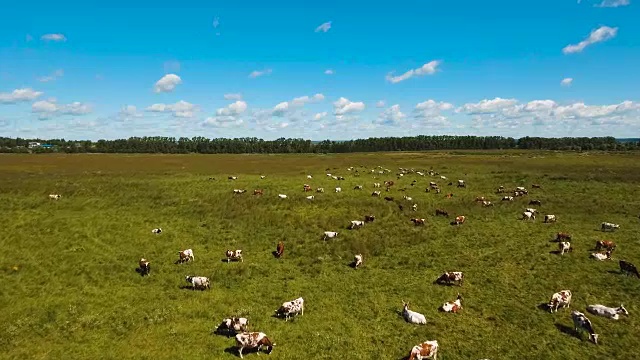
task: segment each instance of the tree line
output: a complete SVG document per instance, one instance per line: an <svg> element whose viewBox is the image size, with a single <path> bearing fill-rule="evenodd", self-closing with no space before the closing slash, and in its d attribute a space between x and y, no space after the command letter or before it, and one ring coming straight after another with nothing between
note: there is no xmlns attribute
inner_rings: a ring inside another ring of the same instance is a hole
<svg viewBox="0 0 640 360"><path fill-rule="evenodd" d="M570 137L556 138L524 137L519 139L496 136L421 136L410 137L386 137L339 141L326 140L317 142L296 138L281 138L274 140L265 140L253 137L239 138L231 138L179 137L131 137L127 139L82 141L59 139L31 139L0 137L0 152L27 153L50 153L54 152L77 153L170 153L185 154L192 153L215 154L226 153L230 154L251 153L339 153L393 151L457 150L531 149L542 150L586 151L590 150L613 151L640 150L640 139L629 139L619 140L613 137ZM47 147L35 146L34 141Z"/></svg>

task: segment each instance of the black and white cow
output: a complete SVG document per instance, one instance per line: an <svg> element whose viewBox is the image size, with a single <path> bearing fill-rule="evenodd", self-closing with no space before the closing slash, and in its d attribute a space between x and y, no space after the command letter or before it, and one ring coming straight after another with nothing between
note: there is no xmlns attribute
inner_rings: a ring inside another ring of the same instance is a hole
<svg viewBox="0 0 640 360"><path fill-rule="evenodd" d="M583 330L589 333L589 340L596 344L597 344L599 334L594 333L591 321L582 313L578 311L574 310L571 314L575 329L576 333L580 334L580 330Z"/></svg>
<svg viewBox="0 0 640 360"><path fill-rule="evenodd" d="M275 310L276 316L280 317L284 316L286 322L291 315L296 315L298 314L303 315L304 311L304 301L302 297L293 300L288 302L283 303L279 309Z"/></svg>
<svg viewBox="0 0 640 360"><path fill-rule="evenodd" d="M210 287L210 281L207 277L199 276L188 276L188 274L185 278L188 283L192 284L192 288L195 290L196 289L200 289L202 290L211 288Z"/></svg>
<svg viewBox="0 0 640 360"><path fill-rule="evenodd" d="M246 332L248 327L248 319L241 317L233 317L229 318L224 318L217 328L215 332L218 334L224 334L228 336L236 335L238 333Z"/></svg>

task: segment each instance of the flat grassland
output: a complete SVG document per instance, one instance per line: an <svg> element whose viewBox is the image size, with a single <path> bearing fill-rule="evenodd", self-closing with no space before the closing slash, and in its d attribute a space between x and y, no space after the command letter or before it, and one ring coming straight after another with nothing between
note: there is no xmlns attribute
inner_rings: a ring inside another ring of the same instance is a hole
<svg viewBox="0 0 640 360"><path fill-rule="evenodd" d="M251 330L264 332L277 344L269 359L403 359L414 345L427 340L439 340L439 359L638 359L640 352L640 279L619 274L618 258L640 265L640 155L630 154L495 151L310 155L0 155L0 310L0 359L235 359L234 339L210 333L223 318L234 315L248 316ZM587 304L624 305L631 315L616 321L587 314L600 337L598 346L588 342L586 333L575 335L569 309L552 314L540 306L562 288L574 292L571 308L584 312ZM374 181L395 180L394 189L382 196L412 196L418 211L371 196ZM281 303L301 296L305 298L305 313L287 322L272 316ZM398 167L436 170L454 182L464 178L468 188L459 189L438 177L408 175L396 180ZM589 259L596 240L609 238L619 244L611 262ZM572 233L574 252L561 256L550 253L558 248L552 240L558 231ZM428 325L409 325L400 316L403 299L427 318ZM497 187L525 186L531 193L508 204L495 193ZM464 287L432 284L443 271L464 271ZM185 290L185 275L209 276L212 283L210 291ZM518 220L530 199L541 199L540 216L533 222ZM454 300L458 291L464 296L463 310L456 315L437 311L442 302ZM434 208L444 208L454 215L467 215L467 222L458 227L449 225L450 219L434 216ZM361 169L358 178L347 167L370 168L380 165L393 171L382 177ZM358 230L345 230L350 220L361 219L368 213L378 218ZM226 249L243 249L244 263L224 263ZM135 270L141 256L151 260L151 276L141 277ZM305 200L304 183L327 189L313 201ZM195 262L175 265L179 250L193 248ZM615 233L603 233L598 229L603 220L621 225ZM271 255L279 239L285 242L285 255L279 260ZM356 271L348 266L357 252L364 256L364 265ZM487 196L496 206L485 208L474 202L475 196ZM442 194L424 192L430 180L442 186ZM323 231L340 231L338 238L322 242ZM409 221L411 217L427 218L426 227L416 227ZM544 214L556 214L558 223L543 224ZM327 178L327 172L347 177L343 182ZM253 189L264 189L264 197L252 196ZM235 188L249 190L243 195L232 195ZM62 194L60 201L50 200L48 194ZM158 236L150 232L157 226L165 231ZM533 183L541 184L543 189L530 189Z"/></svg>

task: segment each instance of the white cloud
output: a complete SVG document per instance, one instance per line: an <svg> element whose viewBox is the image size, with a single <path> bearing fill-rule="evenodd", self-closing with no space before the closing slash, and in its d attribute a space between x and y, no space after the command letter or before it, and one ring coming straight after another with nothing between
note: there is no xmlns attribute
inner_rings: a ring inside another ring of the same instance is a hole
<svg viewBox="0 0 640 360"><path fill-rule="evenodd" d="M127 118L134 117L138 118L143 116L143 114L137 110L137 107L132 105L127 105L123 107L122 107L118 115L122 118Z"/></svg>
<svg viewBox="0 0 640 360"><path fill-rule="evenodd" d="M51 75L45 76L38 78L38 81L43 82L47 82L54 81L63 76L64 75L64 71L62 69L58 69L53 73Z"/></svg>
<svg viewBox="0 0 640 360"><path fill-rule="evenodd" d="M392 76L393 72L386 75L386 80L394 84L408 79L415 76L432 75L437 72L437 68L442 62L438 60L434 60L425 64L421 67L416 69L412 69L399 76Z"/></svg>
<svg viewBox="0 0 640 360"><path fill-rule="evenodd" d="M246 102L238 100L222 108L217 109L215 115L205 119L202 125L223 128L229 128L241 126L245 123L241 116L246 112L248 106Z"/></svg>
<svg viewBox="0 0 640 360"><path fill-rule="evenodd" d="M331 21L327 22L326 22L318 26L315 30L315 32L324 32L326 33L331 27Z"/></svg>
<svg viewBox="0 0 640 360"><path fill-rule="evenodd" d="M594 7L611 7L615 8L630 5L630 0L604 0L598 4L595 4Z"/></svg>
<svg viewBox="0 0 640 360"><path fill-rule="evenodd" d="M256 78L264 75L268 75L272 73L272 69L265 69L267 70L259 71L257 70L250 73L249 78Z"/></svg>
<svg viewBox="0 0 640 360"><path fill-rule="evenodd" d="M565 86L568 87L572 85L573 79L574 78L565 78L560 82L561 86Z"/></svg>
<svg viewBox="0 0 640 360"><path fill-rule="evenodd" d="M181 100L173 104L164 104L160 103L154 104L146 108L147 111L152 112L171 112L174 117L185 118L189 118L194 117L194 114L197 110L197 106L185 101Z"/></svg>
<svg viewBox="0 0 640 360"><path fill-rule="evenodd" d="M41 36L41 39L45 41L52 41L59 42L63 42L67 40L65 36L62 34L57 33L55 34L46 34Z"/></svg>
<svg viewBox="0 0 640 360"><path fill-rule="evenodd" d="M220 108L216 111L216 115L219 116L236 116L241 114L245 112L247 108L247 103L243 101L237 101L235 102L230 104L226 107L224 108Z"/></svg>
<svg viewBox="0 0 640 360"><path fill-rule="evenodd" d="M378 108L383 108L385 106L385 102L382 100L381 100L377 102L375 106Z"/></svg>
<svg viewBox="0 0 640 360"><path fill-rule="evenodd" d="M335 71L331 69L328 69L324 71L324 74L328 75L332 75L335 74Z"/></svg>
<svg viewBox="0 0 640 360"><path fill-rule="evenodd" d="M420 122L413 124L413 129L422 127L427 128L442 128L451 125L447 117L441 114L442 111L448 111L454 108L453 104L446 102L440 102L430 99L423 102L416 104L414 111L414 118Z"/></svg>
<svg viewBox="0 0 640 360"><path fill-rule="evenodd" d="M327 112L322 112L320 113L316 113L314 116L314 120L320 120L326 117L327 116Z"/></svg>
<svg viewBox="0 0 640 360"><path fill-rule="evenodd" d="M352 102L346 98L342 97L333 103L334 109L334 115L339 116L345 115L351 113L359 112L365 109L365 104L362 102Z"/></svg>
<svg viewBox="0 0 640 360"><path fill-rule="evenodd" d="M0 93L0 103L8 103L10 104L19 102L32 101L44 93L37 91L30 88L24 88L22 89L16 89L9 93Z"/></svg>
<svg viewBox="0 0 640 360"><path fill-rule="evenodd" d="M242 95L238 93L227 93L229 94L224 94L224 99L227 100L242 100Z"/></svg>
<svg viewBox="0 0 640 360"><path fill-rule="evenodd" d="M317 93L311 97L307 96L298 97L288 102L282 102L278 104L273 108L272 112L272 116L276 116L281 117L291 113L291 112L304 106L305 104L310 103L323 101L325 98L323 94Z"/></svg>
<svg viewBox="0 0 640 360"><path fill-rule="evenodd" d="M437 102L431 99L428 100L420 103L416 105L415 109L424 111L425 110L434 110L438 111L443 110L450 110L453 108L453 104L445 102Z"/></svg>
<svg viewBox="0 0 640 360"><path fill-rule="evenodd" d="M62 104L62 105L57 104L56 99L49 99L47 100L37 101L32 104L32 112L39 114L39 119L45 119L59 115L67 115L78 116L87 114L92 112L92 107L87 104L79 102L74 102L66 105Z"/></svg>
<svg viewBox="0 0 640 360"><path fill-rule="evenodd" d="M156 93L165 92L172 92L176 86L182 83L181 79L178 75L174 74L167 74L157 81L154 86L154 90Z"/></svg>
<svg viewBox="0 0 640 360"><path fill-rule="evenodd" d="M378 119L373 122L375 124L391 126L399 125L406 117L406 115L400 111L400 107L397 103L385 110L379 115Z"/></svg>
<svg viewBox="0 0 640 360"><path fill-rule="evenodd" d="M498 97L490 101L486 99L476 103L469 103L465 104L461 107L456 110L458 112L465 112L472 115L475 114L492 113L500 110L507 107L512 106L517 103L517 99L503 99Z"/></svg>
<svg viewBox="0 0 640 360"><path fill-rule="evenodd" d="M617 27L613 28L606 26L601 26L600 28L592 30L589 37L577 44L572 45L568 45L562 50L564 54L569 54L582 52L587 46L612 39L617 35L618 29Z"/></svg>

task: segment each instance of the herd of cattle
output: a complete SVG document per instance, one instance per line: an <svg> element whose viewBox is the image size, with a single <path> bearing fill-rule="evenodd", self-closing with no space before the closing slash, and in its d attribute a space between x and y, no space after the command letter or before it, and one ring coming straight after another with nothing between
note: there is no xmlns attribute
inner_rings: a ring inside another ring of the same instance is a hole
<svg viewBox="0 0 640 360"><path fill-rule="evenodd" d="M223 320L217 328L216 333L235 337L238 354L242 358L244 349L260 352L264 346L267 354L271 353L275 345L264 332L248 331L249 319L242 317L230 317ZM438 352L438 340L428 340L412 347L409 353L409 360L436 359ZM582 311L572 310L571 315L576 333L582 330L587 332L591 341L597 345L599 336L594 330L591 322ZM276 317L282 317L286 322L291 316L304 314L304 298L299 298L285 302L275 311ZM599 304L586 306L586 311L595 315L617 320L620 314L630 315L621 303L619 307L609 307ZM562 290L553 294L547 305L548 310L553 313L560 308L569 308L572 297L571 290ZM612 240L600 240L595 243L596 252L591 254L591 258L598 260L608 260L617 246ZM438 284L442 284L463 286L464 274L460 271L446 271L434 281ZM403 317L406 322L414 324L427 324L424 314L409 310L409 303L403 301ZM571 243L572 235L560 231L555 237L559 247L558 254L562 255L573 250ZM192 289L210 289L210 281L208 277L187 275L185 279ZM443 303L439 310L451 313L458 313L462 308L462 296L459 292L455 300ZM437 172L400 168L396 175L399 180L408 173L414 173L420 176L439 176ZM634 275L640 278L640 274L636 266L626 260L619 260L619 266L622 273ZM363 220L352 220L346 229L353 230L375 221L376 217L370 214L365 216ZM529 191L522 187L517 187L508 195L502 196L502 201L514 201L514 198L528 195ZM195 260L193 249L186 249L178 252L179 257L175 263L184 263ZM227 261L243 261L242 249L225 251ZM139 262L138 272L144 276L149 274L151 269L149 260L142 258ZM522 215L522 220L535 220L538 209L526 208ZM619 229L619 225L603 221L600 226L601 231L614 231ZM351 265L357 270L363 263L363 254L356 254ZM441 189L436 182L431 181L425 192L441 193ZM284 241L279 241L273 256L280 258L284 253ZM450 225L462 225L468 217L464 215L457 215ZM340 234L336 231L325 231L322 240L334 239ZM379 166L371 171L374 175L383 175L392 172ZM481 196L474 200L484 206L493 206L492 202ZM548 214L544 216L544 223L557 222L557 215ZM420 218L410 218L416 226L425 225L426 219ZM389 180L384 182L387 193L395 186L394 181ZM449 213L443 209L435 209L435 215L449 217ZM314 191L309 184L304 184L302 189L304 193ZM542 206L541 200L530 200L529 205ZM495 192L502 195L508 191L501 185ZM458 180L457 187L466 189L466 181ZM335 180L344 180L344 177L332 175L328 172L327 176ZM232 193L238 195L245 193L246 189L234 189ZM253 195L264 195L263 189L255 189ZM50 194L49 199L59 200L62 195ZM160 228L155 228L151 233L160 234L164 231ZM372 196L381 197L381 191L373 191ZM363 190L363 185L356 185L353 190ZM279 199L288 199L286 194L278 194ZM375 182L372 187L380 189L381 183ZM403 200L412 202L412 198L403 195ZM316 188L316 193L323 193L325 188ZM335 187L335 193L342 192L342 187ZM412 211L417 211L417 203L411 206ZM533 184L532 188L542 189L541 185ZM361 175L358 170L354 170L356 178ZM236 180L237 176L229 176L228 180ZM393 197L387 196L385 200L394 201ZM315 196L305 196L309 200L314 200ZM414 180L410 185L414 187L418 181ZM403 210L403 205L398 201L398 206ZM446 197L451 198L454 194L448 193ZM353 171L355 167L349 167L347 171ZM307 175L307 179L313 179L312 175ZM444 176L440 176L443 181L448 179ZM405 191L406 187L398 190Z"/></svg>

